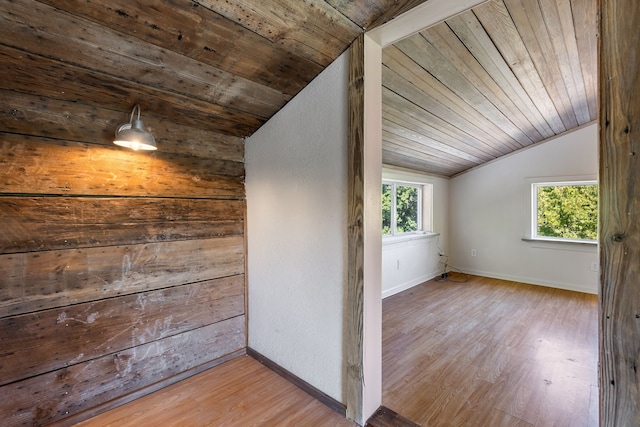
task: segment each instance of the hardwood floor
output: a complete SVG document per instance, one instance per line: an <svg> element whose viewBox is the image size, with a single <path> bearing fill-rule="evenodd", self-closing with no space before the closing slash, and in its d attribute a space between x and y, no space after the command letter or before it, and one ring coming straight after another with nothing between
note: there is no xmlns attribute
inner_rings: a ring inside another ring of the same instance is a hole
<svg viewBox="0 0 640 427"><path fill-rule="evenodd" d="M383 413L373 425L396 425L402 416L422 426L515 426L598 426L597 349L597 296L473 276L465 283L430 281L383 300L383 405L400 415L395 418ZM76 425L83 427L212 426L356 426L249 356L242 356L152 394Z"/></svg>
<svg viewBox="0 0 640 427"><path fill-rule="evenodd" d="M421 427L415 423L403 416L383 406L381 406L370 418L364 427Z"/></svg>
<svg viewBox="0 0 640 427"><path fill-rule="evenodd" d="M385 299L383 305L383 405L423 426L581 426L598 426L597 364L598 360L597 296L500 280L470 276L466 283L430 281Z"/></svg>
<svg viewBox="0 0 640 427"><path fill-rule="evenodd" d="M78 424L83 427L105 427L110 426L127 427L214 426L218 427L281 426L311 426L352 427L357 426L332 410L249 356L242 356L137 400Z"/></svg>

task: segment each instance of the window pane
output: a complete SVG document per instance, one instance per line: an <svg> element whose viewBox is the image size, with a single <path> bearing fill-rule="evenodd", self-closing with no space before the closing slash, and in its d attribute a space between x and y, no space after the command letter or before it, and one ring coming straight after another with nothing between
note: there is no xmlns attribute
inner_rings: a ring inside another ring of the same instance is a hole
<svg viewBox="0 0 640 427"><path fill-rule="evenodd" d="M398 233L417 231L418 229L418 188L397 185L396 190L396 205L397 221L396 225Z"/></svg>
<svg viewBox="0 0 640 427"><path fill-rule="evenodd" d="M537 186L537 236L566 238L571 239L580 239L597 240L597 225L598 221L597 214L598 190L597 185L561 185L557 186Z"/></svg>
<svg viewBox="0 0 640 427"><path fill-rule="evenodd" d="M392 233L391 226L391 212L392 206L391 202L392 192L392 184L382 184L382 235L388 235Z"/></svg>

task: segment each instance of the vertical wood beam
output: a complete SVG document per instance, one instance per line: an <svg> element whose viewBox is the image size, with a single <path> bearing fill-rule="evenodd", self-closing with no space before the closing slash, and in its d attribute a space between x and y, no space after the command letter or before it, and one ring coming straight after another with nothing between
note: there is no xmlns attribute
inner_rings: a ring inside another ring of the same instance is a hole
<svg viewBox="0 0 640 427"><path fill-rule="evenodd" d="M640 415L640 185L640 83L637 77L640 71L640 2L625 0L600 0L599 78L600 168L600 260L601 264L600 315L600 425L604 427L637 425Z"/></svg>
<svg viewBox="0 0 640 427"><path fill-rule="evenodd" d="M380 193L382 160L381 156L382 126L382 87L381 74L382 62L381 47L365 35L361 35L350 47L349 88L349 141L348 244L348 283L346 325L347 383L346 397L348 417L361 425L380 407L382 386L381 381L382 305L381 294L381 204Z"/></svg>
<svg viewBox="0 0 640 427"><path fill-rule="evenodd" d="M362 424L363 412L363 385L364 343L363 339L364 299L364 33L360 35L349 47L349 80L348 173L348 257L347 326L347 387L346 392L347 418Z"/></svg>

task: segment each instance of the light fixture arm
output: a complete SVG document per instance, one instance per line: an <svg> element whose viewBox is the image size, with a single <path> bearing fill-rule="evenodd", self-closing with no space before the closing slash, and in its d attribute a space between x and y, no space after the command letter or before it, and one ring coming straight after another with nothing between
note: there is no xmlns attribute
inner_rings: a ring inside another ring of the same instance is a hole
<svg viewBox="0 0 640 427"><path fill-rule="evenodd" d="M133 120L134 113L135 113L137 109L137 120L140 120L140 106L139 104L135 104L133 108L131 113L130 122L134 121Z"/></svg>

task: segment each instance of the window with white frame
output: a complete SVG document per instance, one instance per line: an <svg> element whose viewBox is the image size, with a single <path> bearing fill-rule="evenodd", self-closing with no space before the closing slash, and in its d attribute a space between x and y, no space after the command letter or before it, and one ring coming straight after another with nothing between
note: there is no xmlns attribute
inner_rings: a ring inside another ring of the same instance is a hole
<svg viewBox="0 0 640 427"><path fill-rule="evenodd" d="M426 226L430 231L431 225L431 184L417 184L395 181L389 181L385 180L382 184L382 232L383 236L394 236L409 233L423 231ZM425 202L429 205L425 210Z"/></svg>
<svg viewBox="0 0 640 427"><path fill-rule="evenodd" d="M555 181L531 182L531 239L537 239L567 241L577 241L594 242L598 239L598 186L596 180L584 180L582 181Z"/></svg>

